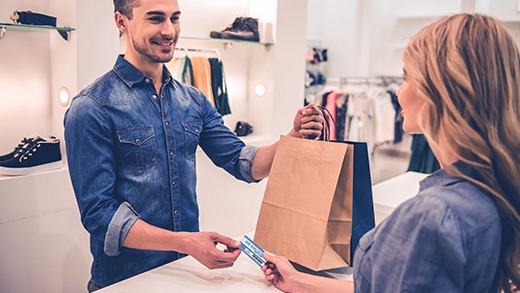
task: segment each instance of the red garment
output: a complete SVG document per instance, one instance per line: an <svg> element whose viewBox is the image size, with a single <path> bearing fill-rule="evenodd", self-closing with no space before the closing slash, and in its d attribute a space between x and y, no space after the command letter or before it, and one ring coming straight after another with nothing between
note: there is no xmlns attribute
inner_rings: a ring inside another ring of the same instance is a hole
<svg viewBox="0 0 520 293"><path fill-rule="evenodd" d="M337 92L333 91L327 97L325 108L329 111L331 115L327 115L327 118L329 123L330 135L330 140L335 140L337 139L336 132L336 126L334 121L336 121L336 100L338 99L339 95Z"/></svg>

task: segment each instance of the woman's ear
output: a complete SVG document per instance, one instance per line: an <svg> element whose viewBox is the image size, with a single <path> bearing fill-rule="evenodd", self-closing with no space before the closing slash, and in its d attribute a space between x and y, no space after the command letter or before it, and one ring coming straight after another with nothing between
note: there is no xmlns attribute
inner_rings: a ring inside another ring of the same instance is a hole
<svg viewBox="0 0 520 293"><path fill-rule="evenodd" d="M127 24L128 18L123 15L119 12L115 12L114 17L115 22L117 27L121 33L125 33L127 29Z"/></svg>

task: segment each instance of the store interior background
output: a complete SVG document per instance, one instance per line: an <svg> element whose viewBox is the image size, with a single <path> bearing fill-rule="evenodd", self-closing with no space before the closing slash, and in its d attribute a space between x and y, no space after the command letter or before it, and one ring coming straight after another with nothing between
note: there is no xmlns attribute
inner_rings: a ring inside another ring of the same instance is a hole
<svg viewBox="0 0 520 293"><path fill-rule="evenodd" d="M305 54L310 43L329 49L326 71L327 78L393 76L402 75L401 56L409 37L425 25L444 15L460 12L482 12L495 16L504 22L519 41L520 37L519 0L232 0L179 0L182 13L182 33L177 47L219 50L224 64L233 114L223 118L232 130L237 120L248 121L256 131L243 139L248 143L264 146L289 131L295 111L302 106L304 91ZM66 109L58 100L60 88L66 87L72 96L112 67L121 46L113 20L113 1L101 0L11 0L0 3L0 23L10 23L9 16L16 10L30 10L57 16L59 26L74 26L70 41L64 41L56 31L8 29L0 43L0 154L8 154L25 136L58 136L63 141L63 115ZM88 235L81 225L64 157L64 168L54 171L19 177L0 177L0 292L85 292L91 262ZM215 167L199 149L197 159L201 229L218 231L229 236L239 236L254 229L266 181L250 185L238 181ZM210 40L190 39L185 37L207 38L211 30L222 30L238 16L259 17L265 35L261 41L274 42L269 48L261 44L234 43L227 50L225 44ZM408 162L409 139L402 144L385 146L371 157L373 183L404 173ZM254 89L261 83L267 92L260 97Z"/></svg>

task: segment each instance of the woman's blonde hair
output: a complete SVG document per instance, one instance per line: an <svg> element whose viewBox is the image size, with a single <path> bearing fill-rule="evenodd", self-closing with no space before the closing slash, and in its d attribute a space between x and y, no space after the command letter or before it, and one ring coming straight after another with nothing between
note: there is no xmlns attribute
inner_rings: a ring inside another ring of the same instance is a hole
<svg viewBox="0 0 520 293"><path fill-rule="evenodd" d="M520 285L520 101L520 56L516 43L505 27L492 17L476 14L458 14L443 18L424 28L412 38L404 54L404 62L407 66L407 77L416 84L420 97L425 99L425 105L419 118L421 126L433 150L438 149L439 138L458 159L471 165L479 173L479 178L469 178L450 165L445 169L449 173L469 180L488 192L495 202L502 220L502 233L500 257L495 278L494 289L511 292L509 280ZM438 157L443 165L442 158Z"/></svg>

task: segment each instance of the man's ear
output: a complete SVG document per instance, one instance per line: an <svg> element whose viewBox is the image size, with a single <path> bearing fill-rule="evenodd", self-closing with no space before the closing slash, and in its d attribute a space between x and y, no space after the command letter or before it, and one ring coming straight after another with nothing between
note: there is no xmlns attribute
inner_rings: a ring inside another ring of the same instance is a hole
<svg viewBox="0 0 520 293"><path fill-rule="evenodd" d="M114 15L114 18L116 26L119 30L120 32L125 33L127 29L127 24L128 18L117 11Z"/></svg>

